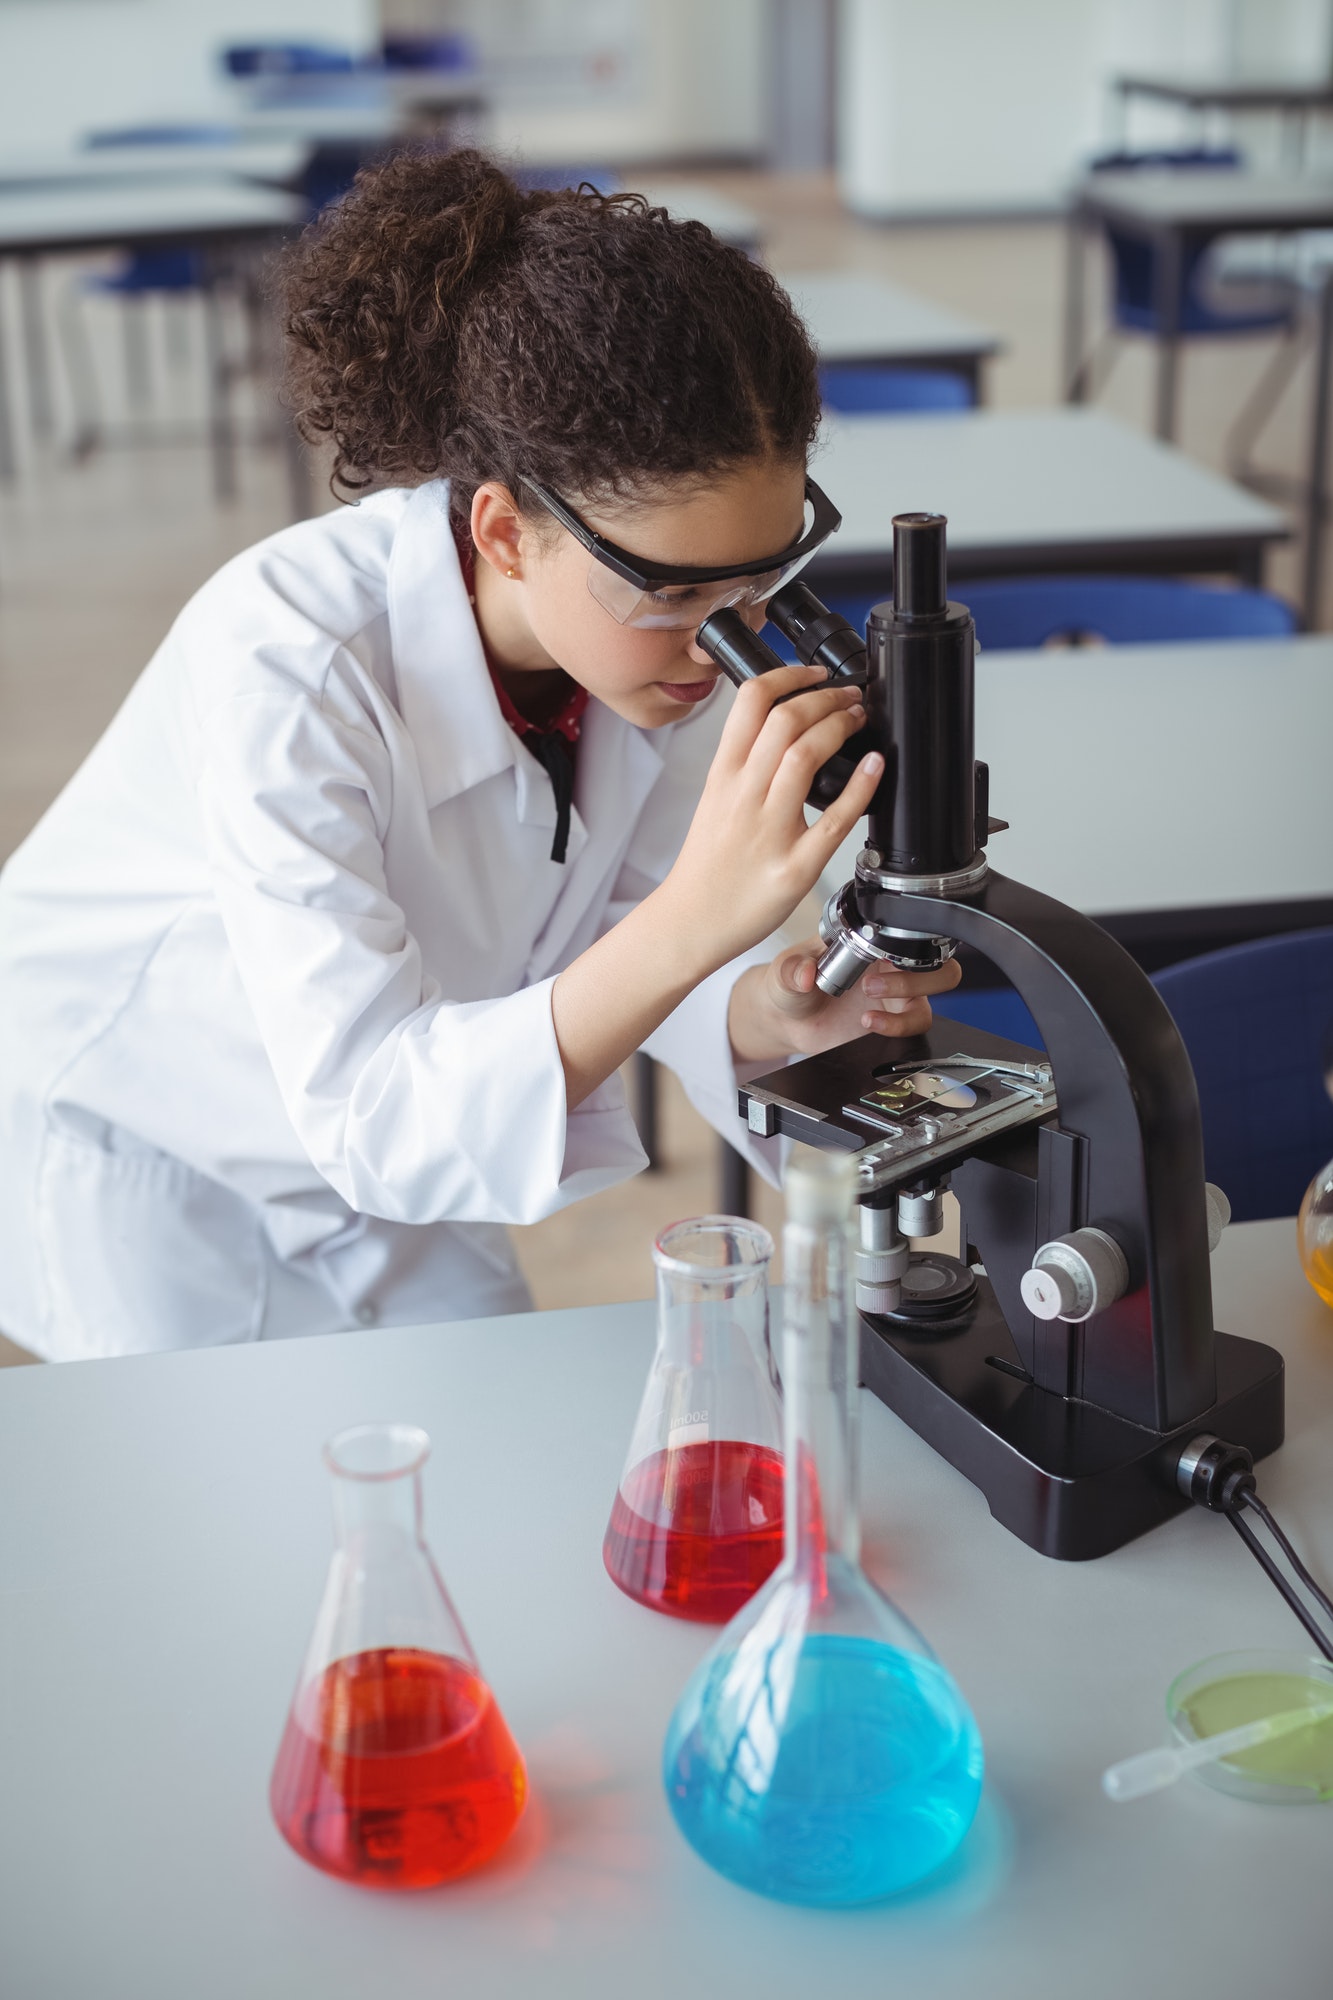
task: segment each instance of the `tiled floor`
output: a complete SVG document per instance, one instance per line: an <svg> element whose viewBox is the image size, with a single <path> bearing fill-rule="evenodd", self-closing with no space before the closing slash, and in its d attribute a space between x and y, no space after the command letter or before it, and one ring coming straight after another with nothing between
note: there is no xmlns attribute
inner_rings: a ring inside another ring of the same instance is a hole
<svg viewBox="0 0 1333 2000"><path fill-rule="evenodd" d="M76 466L52 446L35 447L20 422L20 476L0 497L0 858L18 843L95 740L187 595L232 553L284 523L288 505L284 463L275 445L243 452L240 498L225 508L212 501L203 442L118 443ZM1063 241L1055 223L877 227L844 216L826 179L736 174L714 176L717 185L762 214L770 260L779 273L845 267L881 273L997 329L1007 346L989 370L988 399L1000 406L1037 406L1058 400ZM664 1168L517 1234L520 1255L542 1306L643 1296L651 1290L650 1240L668 1220L715 1206L715 1143L670 1080L664 1102ZM1182 443L1198 459L1220 467L1225 429L1270 352L1267 342L1249 340L1191 347L1184 371ZM1290 384L1264 445L1264 461L1287 473L1301 469L1309 363ZM1103 402L1131 422L1147 425L1151 357L1139 343L1118 364ZM118 353L105 304L100 333L107 400L115 416ZM177 381L170 413L175 432L198 419L198 384ZM14 301L0 272L0 327L14 371L17 346ZM1271 587L1295 594L1295 545L1272 561ZM762 1189L758 1208L771 1227L779 1216L777 1197ZM70 273L52 273L50 291L70 283ZM0 1362L19 1357L0 1341Z"/></svg>

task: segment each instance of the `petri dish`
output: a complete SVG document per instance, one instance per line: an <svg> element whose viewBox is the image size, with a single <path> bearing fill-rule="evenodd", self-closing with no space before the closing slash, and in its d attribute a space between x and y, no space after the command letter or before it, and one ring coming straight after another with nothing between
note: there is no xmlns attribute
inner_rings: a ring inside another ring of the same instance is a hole
<svg viewBox="0 0 1333 2000"><path fill-rule="evenodd" d="M1187 1744L1265 1716L1333 1702L1333 1662L1292 1651L1254 1650L1216 1654L1187 1669L1172 1682L1167 1694L1167 1717L1173 1743ZM1333 1799L1333 1720L1332 1716L1305 1729L1293 1731L1248 1751L1201 1767L1191 1775L1210 1787L1247 1800L1273 1804L1313 1804Z"/></svg>

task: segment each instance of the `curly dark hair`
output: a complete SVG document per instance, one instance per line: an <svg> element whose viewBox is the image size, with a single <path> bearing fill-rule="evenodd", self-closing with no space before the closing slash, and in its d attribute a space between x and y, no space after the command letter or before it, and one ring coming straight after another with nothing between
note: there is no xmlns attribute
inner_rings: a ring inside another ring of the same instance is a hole
<svg viewBox="0 0 1333 2000"><path fill-rule="evenodd" d="M345 200L324 212L285 256L281 276L291 399L302 435L335 444L334 483L349 491L449 476L455 513L465 519L478 484L500 479L521 502L525 476L584 499L633 498L660 480L706 474L764 455L803 460L819 422L815 356L800 318L771 274L695 221L677 221L635 193L604 197L589 188L528 192L485 153L405 152L360 173Z"/></svg>

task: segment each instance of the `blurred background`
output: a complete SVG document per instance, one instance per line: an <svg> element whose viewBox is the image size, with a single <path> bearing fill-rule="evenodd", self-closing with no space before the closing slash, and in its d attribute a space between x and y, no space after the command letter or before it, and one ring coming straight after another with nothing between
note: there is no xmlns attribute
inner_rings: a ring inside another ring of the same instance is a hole
<svg viewBox="0 0 1333 2000"><path fill-rule="evenodd" d="M366 163L405 143L494 145L537 183L640 188L767 261L802 303L822 356L829 437L816 470L848 520L815 584L858 613L888 586L889 517L902 506L948 512L958 593L975 603L987 663L1013 658L981 692L995 807L1016 822L1008 870L1110 918L1148 969L1333 919L1329 790L1292 784L1273 802L1264 856L1226 859L1226 800L1257 709L1291 746L1330 719L1325 461L1333 256L1333 4L1328 0L572 0L0 0L0 860L19 843L94 742L188 595L231 553L331 501L325 466L294 439L283 407L264 261ZM776 1197L747 1182L672 1084L638 1065L630 1079L655 1158L652 1173L518 1236L539 1306L647 1294L651 1236L675 1216L746 1203L771 1222ZM1192 763L1178 732L1223 646L1236 649L1214 769L1217 787L1164 886L1150 846L1152 777L1119 762L1122 740ZM1125 823L1073 834L1080 801L1038 789L1032 766L1054 761L1050 648L1073 676L1097 673L1104 745L1077 715L1091 783L1120 784ZM974 966L968 978L991 1022L1009 1000ZM1283 677L1275 647L1307 677Z"/></svg>

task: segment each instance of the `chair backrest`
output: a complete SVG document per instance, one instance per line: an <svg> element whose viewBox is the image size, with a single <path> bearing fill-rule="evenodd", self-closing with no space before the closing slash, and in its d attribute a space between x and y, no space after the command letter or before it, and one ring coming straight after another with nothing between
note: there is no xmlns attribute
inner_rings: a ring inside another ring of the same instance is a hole
<svg viewBox="0 0 1333 2000"><path fill-rule="evenodd" d="M1156 974L1153 981L1173 1015L1188 1050L1199 1090L1207 1176L1226 1192L1236 1221L1295 1214L1308 1182L1333 1155L1333 1108L1323 1084L1324 1052L1333 1015L1333 926L1261 940L1189 960Z"/></svg>
<svg viewBox="0 0 1333 2000"><path fill-rule="evenodd" d="M1297 615L1286 602L1265 592L1187 584L1170 579L1091 576L1059 576L958 582L950 594L973 610L980 647L988 651L1041 646L1067 636L1073 641L1115 644L1182 642L1207 639L1285 637L1297 630ZM891 578L875 595L816 592L860 631L864 630L873 605L891 595ZM784 659L795 660L795 653L773 628L765 628L763 637Z"/></svg>
<svg viewBox="0 0 1333 2000"><path fill-rule="evenodd" d="M1289 636L1297 627L1296 613L1283 600L1262 591L1191 584L1172 579L1119 576L1079 575L987 580L956 585L955 595L973 611L980 646L991 650L1042 646L1066 636L1075 641L1121 644Z"/></svg>
<svg viewBox="0 0 1333 2000"><path fill-rule="evenodd" d="M386 69L402 71L462 72L475 68L479 59L472 37L460 32L403 32L386 33L382 38L381 53Z"/></svg>
<svg viewBox="0 0 1333 2000"><path fill-rule="evenodd" d="M273 77L350 72L356 68L356 59L351 51L335 45L271 42L229 46L222 51L222 59L227 72L234 77Z"/></svg>
<svg viewBox="0 0 1333 2000"><path fill-rule="evenodd" d="M971 409L974 403L973 387L963 375L943 370L898 368L891 366L855 366L832 363L819 367L821 398L826 407L842 413L911 412Z"/></svg>

